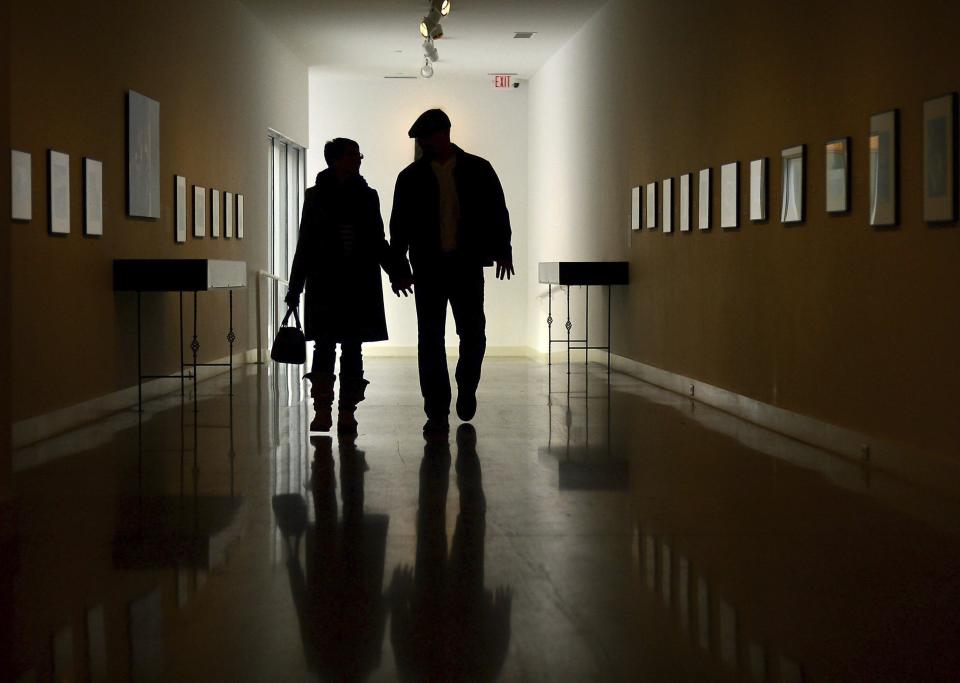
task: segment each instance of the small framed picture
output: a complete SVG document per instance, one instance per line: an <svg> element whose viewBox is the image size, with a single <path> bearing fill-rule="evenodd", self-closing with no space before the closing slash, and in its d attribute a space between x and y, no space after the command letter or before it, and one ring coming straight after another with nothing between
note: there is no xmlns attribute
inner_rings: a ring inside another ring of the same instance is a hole
<svg viewBox="0 0 960 683"><path fill-rule="evenodd" d="M679 181L679 231L688 233L691 229L691 174L687 173L680 176Z"/></svg>
<svg viewBox="0 0 960 683"><path fill-rule="evenodd" d="M699 174L698 211L698 229L702 231L708 231L710 227L711 180L711 168L701 169Z"/></svg>
<svg viewBox="0 0 960 683"><path fill-rule="evenodd" d="M30 153L15 150L11 150L11 219L15 221L32 221L32 158Z"/></svg>
<svg viewBox="0 0 960 683"><path fill-rule="evenodd" d="M210 234L211 238L220 238L221 214L220 210L221 204L221 200L220 191L216 189L211 189L210 204Z"/></svg>
<svg viewBox="0 0 960 683"><path fill-rule="evenodd" d="M641 213L642 209L641 192L641 188L637 186L632 188L631 193L631 230L636 231L641 230Z"/></svg>
<svg viewBox="0 0 960 683"><path fill-rule="evenodd" d="M826 175L825 200L827 213L839 214L848 212L850 195L849 158L850 142L849 138L840 138L826 142L825 148L825 165Z"/></svg>
<svg viewBox="0 0 960 683"><path fill-rule="evenodd" d="M232 192L224 192L224 215L225 219L224 238L227 239L232 239L234 230L234 200Z"/></svg>
<svg viewBox="0 0 960 683"><path fill-rule="evenodd" d="M647 229L653 229L657 228L657 182L647 183L646 190L646 225Z"/></svg>
<svg viewBox="0 0 960 683"><path fill-rule="evenodd" d="M937 98L925 101L923 105L924 147L924 220L928 222L953 222L957 217L956 186L957 158L956 153L956 141L957 100L955 92Z"/></svg>
<svg viewBox="0 0 960 683"><path fill-rule="evenodd" d="M662 226L663 232L668 234L673 232L673 197L672 193L673 185L673 178L667 178L662 181Z"/></svg>
<svg viewBox="0 0 960 683"><path fill-rule="evenodd" d="M194 234L194 238L201 238L205 237L206 229L206 211L205 202L206 192L205 188L194 185L193 190L193 206L194 210L193 214Z"/></svg>
<svg viewBox="0 0 960 683"><path fill-rule="evenodd" d="M782 150L781 217L781 222L785 224L795 224L802 223L805 219L805 212L804 173L806 150L806 145L799 145Z"/></svg>
<svg viewBox="0 0 960 683"><path fill-rule="evenodd" d="M49 186L48 193L49 215L49 229L51 234L66 235L70 233L70 182L69 155L53 150L48 150L48 162Z"/></svg>
<svg viewBox="0 0 960 683"><path fill-rule="evenodd" d="M739 162L731 162L721 166L721 204L720 225L721 229L735 229L739 227L738 220L739 166Z"/></svg>
<svg viewBox="0 0 960 683"><path fill-rule="evenodd" d="M236 221L236 239L243 239L244 235L244 198L242 194L237 194Z"/></svg>
<svg viewBox="0 0 960 683"><path fill-rule="evenodd" d="M767 197L768 159L764 157L750 162L750 220L754 222L763 222L767 220L767 210L768 204Z"/></svg>
<svg viewBox="0 0 960 683"><path fill-rule="evenodd" d="M84 157L83 162L84 234L88 236L103 236L103 167L102 162Z"/></svg>
<svg viewBox="0 0 960 683"><path fill-rule="evenodd" d="M898 205L899 182L898 177L899 154L898 135L898 110L892 110L871 116L870 121L869 150L870 170L869 181L869 224L874 227L892 227L897 225L899 220Z"/></svg>
<svg viewBox="0 0 960 683"><path fill-rule="evenodd" d="M186 181L185 177L179 176L175 176L175 241L178 243L185 243L187 238L187 200Z"/></svg>

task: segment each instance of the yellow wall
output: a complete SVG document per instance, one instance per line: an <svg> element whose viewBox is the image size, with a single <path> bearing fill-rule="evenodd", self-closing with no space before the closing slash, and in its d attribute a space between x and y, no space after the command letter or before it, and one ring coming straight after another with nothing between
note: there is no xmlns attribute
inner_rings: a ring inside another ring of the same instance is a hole
<svg viewBox="0 0 960 683"><path fill-rule="evenodd" d="M959 339L960 232L956 224L933 228L922 222L922 102L960 87L955 51L960 6L950 2L787 2L690 0L683 2L613 0L531 80L531 251L539 260L621 258L630 260L632 285L616 302L614 352L802 414L926 450L960 456L960 426L952 396L960 382ZM627 247L631 187L713 167L713 231L670 235L644 230ZM901 224L897 230L880 231L869 228L866 141L870 114L894 108L901 109ZM798 144L808 145L806 224L787 228L774 219L761 226L748 221L749 161L770 157L770 210L778 217L781 149ZM828 216L824 209L824 142L843 135L852 137L852 210L848 216ZM719 166L738 159L741 163L740 230L719 230Z"/></svg>
<svg viewBox="0 0 960 683"><path fill-rule="evenodd" d="M254 347L252 273L267 266L267 130L269 126L303 143L307 137L307 68L242 5L232 0L167 2L12 2L11 146L33 154L33 221L12 225L12 352L17 361L12 371L13 420L34 417L136 384L135 295L112 292L112 260L116 258L221 258L247 261L252 287L236 296L238 351ZM160 102L161 219L154 221L126 217L125 98L131 88ZM174 175L186 176L191 208L193 184L245 195L245 240L189 239L185 245L174 244ZM176 295L145 295L144 304L146 343L145 372L175 372L178 361L176 342ZM48 235L46 157L49 148L70 154L71 234L65 238ZM104 237L88 239L82 235L81 162L86 155L104 163ZM201 362L227 355L226 294L201 295Z"/></svg>

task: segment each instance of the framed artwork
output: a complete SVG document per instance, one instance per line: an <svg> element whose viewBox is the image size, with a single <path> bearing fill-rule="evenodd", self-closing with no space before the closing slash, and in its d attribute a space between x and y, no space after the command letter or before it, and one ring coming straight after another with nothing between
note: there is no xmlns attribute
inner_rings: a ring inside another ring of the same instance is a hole
<svg viewBox="0 0 960 683"><path fill-rule="evenodd" d="M768 158L764 158L753 160L750 164L750 220L756 222L762 222L767 220L767 196Z"/></svg>
<svg viewBox="0 0 960 683"><path fill-rule="evenodd" d="M11 219L17 221L32 221L32 159L31 154L16 150L11 150Z"/></svg>
<svg viewBox="0 0 960 683"><path fill-rule="evenodd" d="M225 200L224 204L225 214L225 221L224 238L229 239L233 238L234 219L234 215L233 211L234 207L233 193L229 192L224 193Z"/></svg>
<svg viewBox="0 0 960 683"><path fill-rule="evenodd" d="M83 162L84 234L88 236L103 236L103 167L102 162L84 157Z"/></svg>
<svg viewBox="0 0 960 683"><path fill-rule="evenodd" d="M205 205L206 189L195 185L193 188L193 206L194 210L193 214L194 234L194 238L201 238L205 237L206 229L206 209Z"/></svg>
<svg viewBox="0 0 960 683"><path fill-rule="evenodd" d="M839 138L826 143L825 149L826 181L825 193L826 209L827 213L844 213L849 211L850 192L849 165L849 156L850 142L849 138Z"/></svg>
<svg viewBox="0 0 960 683"><path fill-rule="evenodd" d="M49 183L48 194L49 216L49 229L52 234L70 234L70 186L69 155L53 150L48 150L48 163Z"/></svg>
<svg viewBox="0 0 960 683"><path fill-rule="evenodd" d="M721 166L721 177L720 182L721 200L720 228L725 229L733 229L738 228L738 203L739 181L739 162L731 162Z"/></svg>
<svg viewBox="0 0 960 683"><path fill-rule="evenodd" d="M211 189L210 206L211 211L210 214L211 221L210 228L210 234L211 238L219 238L221 225L220 210L221 202L220 191L216 189Z"/></svg>
<svg viewBox="0 0 960 683"><path fill-rule="evenodd" d="M956 220L956 173L957 169L956 140L957 101L955 92L937 98L925 101L923 105L924 159L923 185L924 189L924 220L928 222L951 222Z"/></svg>
<svg viewBox="0 0 960 683"><path fill-rule="evenodd" d="M641 199L641 188L637 186L632 188L631 193L631 230L638 231L641 229L641 212L642 208Z"/></svg>
<svg viewBox="0 0 960 683"><path fill-rule="evenodd" d="M702 169L699 173L698 212L698 229L702 231L706 231L710 229L711 175L711 168Z"/></svg>
<svg viewBox="0 0 960 683"><path fill-rule="evenodd" d="M160 215L160 156L159 133L159 103L132 90L127 93L127 172L128 212L130 216L158 219Z"/></svg>
<svg viewBox="0 0 960 683"><path fill-rule="evenodd" d="M647 229L655 229L657 226L657 182L647 183L646 190L646 225Z"/></svg>
<svg viewBox="0 0 960 683"><path fill-rule="evenodd" d="M781 222L785 224L803 223L805 217L804 170L806 152L805 145L799 145L782 150Z"/></svg>
<svg viewBox="0 0 960 683"><path fill-rule="evenodd" d="M243 239L244 235L244 198L242 194L237 194L236 221L236 239Z"/></svg>
<svg viewBox="0 0 960 683"><path fill-rule="evenodd" d="M175 241L178 243L185 243L187 238L187 203L186 180L183 176L175 176Z"/></svg>
<svg viewBox="0 0 960 683"><path fill-rule="evenodd" d="M691 229L691 173L680 175L679 182L679 228L681 232L689 232Z"/></svg>
<svg viewBox="0 0 960 683"><path fill-rule="evenodd" d="M662 220L663 232L668 234L673 232L673 200L672 196L673 182L673 178L667 178L662 181Z"/></svg>
<svg viewBox="0 0 960 683"><path fill-rule="evenodd" d="M875 227L889 227L896 226L898 222L898 110L892 110L871 116L870 121L869 150L870 169L869 182L869 224Z"/></svg>

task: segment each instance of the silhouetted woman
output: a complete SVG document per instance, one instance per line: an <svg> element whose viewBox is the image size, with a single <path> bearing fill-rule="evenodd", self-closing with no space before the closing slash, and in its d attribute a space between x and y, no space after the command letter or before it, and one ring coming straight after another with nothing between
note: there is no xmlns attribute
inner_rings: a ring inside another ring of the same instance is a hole
<svg viewBox="0 0 960 683"><path fill-rule="evenodd" d="M370 188L359 172L362 158L358 143L342 137L326 142L324 153L328 168L317 175L315 186L306 191L298 241L291 271L287 304L292 307L299 305L300 294L306 285L305 334L315 345L312 369L306 376L311 382L311 396L314 400L315 416L310 426L310 431L327 431L331 429L336 343L340 343L340 387L338 409L338 433L357 434L356 405L365 398L365 389L369 382L364 379L361 342L387 340L387 333L379 268L387 268L388 249L376 191Z"/></svg>

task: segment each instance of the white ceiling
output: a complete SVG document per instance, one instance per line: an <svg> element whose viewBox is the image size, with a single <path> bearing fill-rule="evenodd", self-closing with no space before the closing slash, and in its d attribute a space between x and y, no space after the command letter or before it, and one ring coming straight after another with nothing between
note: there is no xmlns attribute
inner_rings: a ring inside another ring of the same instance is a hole
<svg viewBox="0 0 960 683"><path fill-rule="evenodd" d="M418 31L419 22L429 5L428 0L241 0L263 21L308 65L338 76L381 78L388 75L417 75L423 63L422 39ZM546 60L573 36L607 0L452 0L452 13L442 21L446 36L436 43L441 58L435 67L438 76L479 76L491 73L517 73L522 79L531 77ZM537 31L537 35L527 40L513 39L513 33L521 31Z"/></svg>

